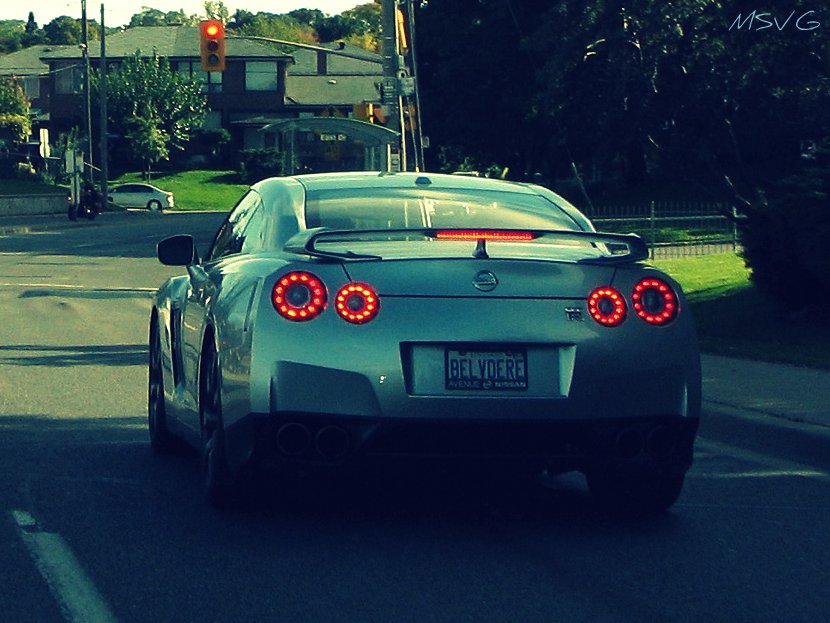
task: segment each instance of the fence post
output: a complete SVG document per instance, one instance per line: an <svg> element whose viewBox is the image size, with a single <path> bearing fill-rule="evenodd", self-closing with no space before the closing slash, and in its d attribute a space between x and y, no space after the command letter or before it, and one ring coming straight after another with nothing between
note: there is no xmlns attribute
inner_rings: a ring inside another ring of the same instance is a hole
<svg viewBox="0 0 830 623"><path fill-rule="evenodd" d="M653 199L650 203L650 259L654 259L655 255L656 233L656 209L655 202Z"/></svg>

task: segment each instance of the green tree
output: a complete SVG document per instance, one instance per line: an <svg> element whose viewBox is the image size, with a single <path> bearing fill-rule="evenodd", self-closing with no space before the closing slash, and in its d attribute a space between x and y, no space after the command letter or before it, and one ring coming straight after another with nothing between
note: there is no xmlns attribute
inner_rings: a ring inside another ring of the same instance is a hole
<svg viewBox="0 0 830 623"><path fill-rule="evenodd" d="M35 20L33 12L29 12L27 23L24 28L24 32L21 38L21 42L24 47L28 47L43 43L45 40L45 32L39 28Z"/></svg>
<svg viewBox="0 0 830 623"><path fill-rule="evenodd" d="M237 12L240 17L244 17L244 24L236 29L236 33L252 36L266 37L288 41L307 42L316 42L313 30L310 26L301 23L288 15L277 15L269 13L260 12L249 18L249 14L243 15Z"/></svg>
<svg viewBox="0 0 830 623"><path fill-rule="evenodd" d="M200 21L198 17L194 15L188 16L183 10L171 11L166 13L159 10L147 7L142 7L142 11L132 16L129 25L130 27L145 26L189 25L195 25Z"/></svg>
<svg viewBox="0 0 830 623"><path fill-rule="evenodd" d="M308 26L313 26L319 20L323 19L325 15L320 9L311 9L303 8L290 11L287 15L298 22Z"/></svg>
<svg viewBox="0 0 830 623"><path fill-rule="evenodd" d="M160 57L142 58L139 51L134 56L125 60L109 74L107 83L108 91L107 103L110 130L125 137L130 145L131 153L146 164L168 159L171 150L182 150L204 121L207 110L207 97L201 90L201 84L172 70L167 59ZM93 72L91 83L96 93L99 82L97 73Z"/></svg>
<svg viewBox="0 0 830 623"><path fill-rule="evenodd" d="M229 20L229 11L222 0L205 0L204 4L205 14L210 19L219 20L226 24Z"/></svg>
<svg viewBox="0 0 830 623"><path fill-rule="evenodd" d="M48 43L55 45L76 45L82 42L82 30L80 21L67 16L61 16L54 19L45 25L43 29Z"/></svg>
<svg viewBox="0 0 830 623"><path fill-rule="evenodd" d="M0 20L0 53L8 53L20 50L22 46L22 40L24 34L23 23L19 20Z"/></svg>
<svg viewBox="0 0 830 623"><path fill-rule="evenodd" d="M14 80L1 80L0 85L0 138L15 142L25 141L31 133L31 123L29 115L30 105L21 88Z"/></svg>
<svg viewBox="0 0 830 623"><path fill-rule="evenodd" d="M354 8L344 11L343 15L357 21L360 25L360 30L362 34L370 34L375 40L380 40L382 33L381 22L382 6L378 3L371 2L355 6Z"/></svg>
<svg viewBox="0 0 830 623"><path fill-rule="evenodd" d="M134 159L143 163L146 180L150 178L152 165L160 161L169 159L169 149L170 137L162 127L161 119L150 117L134 117L125 121L124 128L129 151Z"/></svg>

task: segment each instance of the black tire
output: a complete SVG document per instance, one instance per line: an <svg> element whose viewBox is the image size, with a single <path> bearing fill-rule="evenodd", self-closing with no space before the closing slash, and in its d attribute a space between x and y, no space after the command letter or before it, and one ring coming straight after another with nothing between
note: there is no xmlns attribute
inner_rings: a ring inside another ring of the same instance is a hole
<svg viewBox="0 0 830 623"><path fill-rule="evenodd" d="M626 517L644 517L657 515L666 511L677 501L683 488L685 473L681 471L659 471L653 467L622 465L618 464L586 471L586 478L590 492L601 509L612 515Z"/></svg>
<svg viewBox="0 0 830 623"><path fill-rule="evenodd" d="M70 221L76 221L77 219L78 213L78 209L77 205L71 204L68 207L68 217Z"/></svg>
<svg viewBox="0 0 830 623"><path fill-rule="evenodd" d="M156 200L150 200L147 205L148 210L153 211L161 212L162 210L162 206L160 201Z"/></svg>
<svg viewBox="0 0 830 623"><path fill-rule="evenodd" d="M172 454L178 447L177 439L170 433L167 426L161 356L161 338L157 319L153 319L151 323L149 343L148 382L148 429L151 447L155 455L165 455Z"/></svg>
<svg viewBox="0 0 830 623"><path fill-rule="evenodd" d="M201 426L202 448L201 459L204 495L208 503L217 508L226 508L238 506L241 501L238 488L230 473L227 461L221 403L221 374L217 355L214 345L209 341L204 345L203 359L201 367L199 405Z"/></svg>

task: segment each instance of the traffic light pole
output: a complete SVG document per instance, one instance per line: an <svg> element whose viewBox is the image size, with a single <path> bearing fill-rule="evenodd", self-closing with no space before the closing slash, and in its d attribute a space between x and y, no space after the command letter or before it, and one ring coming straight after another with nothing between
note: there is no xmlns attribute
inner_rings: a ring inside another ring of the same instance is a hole
<svg viewBox="0 0 830 623"><path fill-rule="evenodd" d="M401 132L400 113L399 88L400 69L398 47L396 0L382 0L382 7L381 12L383 67L382 104L388 120L388 127L396 132Z"/></svg>

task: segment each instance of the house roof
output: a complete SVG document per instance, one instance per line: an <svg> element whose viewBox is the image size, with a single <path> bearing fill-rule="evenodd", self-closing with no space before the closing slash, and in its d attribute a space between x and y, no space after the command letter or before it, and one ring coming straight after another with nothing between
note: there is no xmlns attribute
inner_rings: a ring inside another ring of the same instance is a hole
<svg viewBox="0 0 830 623"><path fill-rule="evenodd" d="M0 56L0 75L31 76L46 74L49 70L49 66L40 59L44 54L58 51L64 48L71 48L75 53L79 53L78 46L37 45Z"/></svg>
<svg viewBox="0 0 830 623"><path fill-rule="evenodd" d="M286 79L285 101L287 105L304 105L308 106L331 105L351 105L364 102L378 102L380 98L379 91L375 84L380 80L378 76L371 76L295 75L290 72Z"/></svg>
<svg viewBox="0 0 830 623"><path fill-rule="evenodd" d="M137 49L147 56L154 52L160 56L170 58L190 58L200 56L199 43L199 28L191 26L154 26L128 28L106 37L106 55L108 59L126 58L134 55ZM226 58L238 57L258 59L290 59L290 56L277 49L261 43L241 39L227 38L225 44ZM80 57L80 50L74 46L64 46L67 50L59 50L43 55L45 61ZM90 47L90 59L100 58L100 46L93 43Z"/></svg>
<svg viewBox="0 0 830 623"><path fill-rule="evenodd" d="M321 44L321 47L330 48L334 53L327 55L327 74L332 75L382 75L382 56L355 46L335 44ZM294 59L294 64L288 69L292 75L318 75L317 50L298 48L289 52ZM340 50L347 52L351 55L358 55L365 58L362 59L340 56L336 54Z"/></svg>

